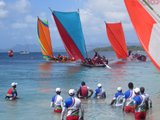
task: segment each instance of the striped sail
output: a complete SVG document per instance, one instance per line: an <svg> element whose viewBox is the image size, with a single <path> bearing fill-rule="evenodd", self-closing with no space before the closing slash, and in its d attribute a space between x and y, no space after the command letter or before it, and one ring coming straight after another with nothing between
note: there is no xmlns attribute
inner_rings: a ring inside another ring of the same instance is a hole
<svg viewBox="0 0 160 120"><path fill-rule="evenodd" d="M38 17L37 25L37 29L39 40L39 42L41 46L41 50L43 55L49 57L49 58L53 58L52 46L51 41L49 28L48 23L47 21L43 21L39 18Z"/></svg>

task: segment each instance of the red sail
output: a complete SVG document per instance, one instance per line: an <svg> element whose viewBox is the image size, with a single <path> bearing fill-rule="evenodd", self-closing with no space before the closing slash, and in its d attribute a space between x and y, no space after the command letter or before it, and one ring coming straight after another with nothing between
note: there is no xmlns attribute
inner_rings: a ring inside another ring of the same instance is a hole
<svg viewBox="0 0 160 120"><path fill-rule="evenodd" d="M160 32L160 28L156 21L151 15L151 12L149 15L149 12L143 7L148 7L143 5L145 5L145 3L141 4L139 0L125 0L125 4L132 22L132 23L140 41L144 49L156 67L160 70L160 54L159 56L160 50L160 46L159 48L160 42L160 36L159 38Z"/></svg>
<svg viewBox="0 0 160 120"><path fill-rule="evenodd" d="M123 29L121 23L106 23L106 28L108 37L111 44L116 54L117 58L122 59L124 59L128 57L128 53L125 40Z"/></svg>

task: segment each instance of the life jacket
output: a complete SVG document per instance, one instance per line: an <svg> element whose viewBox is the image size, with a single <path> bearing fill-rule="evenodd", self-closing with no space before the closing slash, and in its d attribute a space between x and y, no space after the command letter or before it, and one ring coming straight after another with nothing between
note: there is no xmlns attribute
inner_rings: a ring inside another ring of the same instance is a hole
<svg viewBox="0 0 160 120"><path fill-rule="evenodd" d="M6 95L11 97L12 95L13 90L14 89L10 88L7 93L8 94Z"/></svg>
<svg viewBox="0 0 160 120"><path fill-rule="evenodd" d="M88 89L86 85L82 86L80 88L80 95L83 97L87 97L88 95Z"/></svg>

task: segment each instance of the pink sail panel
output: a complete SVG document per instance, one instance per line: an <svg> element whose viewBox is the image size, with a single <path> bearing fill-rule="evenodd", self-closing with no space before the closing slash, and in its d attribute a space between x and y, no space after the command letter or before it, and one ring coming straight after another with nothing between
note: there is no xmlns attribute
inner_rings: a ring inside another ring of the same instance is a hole
<svg viewBox="0 0 160 120"><path fill-rule="evenodd" d="M128 53L126 44L123 30L122 25L121 23L106 23L106 28L108 37L111 44L116 54L117 58L122 59L124 59L128 57Z"/></svg>
<svg viewBox="0 0 160 120"><path fill-rule="evenodd" d="M156 22L152 16L148 13L139 1L140 0L125 0L125 4L132 22L132 23L140 41L144 49L148 55L155 66L160 70L160 46L159 48L160 42L160 36L159 38L160 32L160 27Z"/></svg>

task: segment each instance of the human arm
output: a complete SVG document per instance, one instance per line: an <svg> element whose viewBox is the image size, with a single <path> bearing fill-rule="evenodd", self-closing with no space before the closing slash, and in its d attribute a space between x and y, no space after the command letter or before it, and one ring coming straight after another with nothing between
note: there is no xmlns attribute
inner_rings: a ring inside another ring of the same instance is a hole
<svg viewBox="0 0 160 120"><path fill-rule="evenodd" d="M50 107L53 107L53 102L51 102L50 105Z"/></svg>
<svg viewBox="0 0 160 120"><path fill-rule="evenodd" d="M150 108L152 108L152 101L149 97Z"/></svg>
<svg viewBox="0 0 160 120"><path fill-rule="evenodd" d="M79 120L84 120L84 109L81 103L80 105L81 117L80 115Z"/></svg>
<svg viewBox="0 0 160 120"><path fill-rule="evenodd" d="M116 101L116 97L114 96L110 104L111 105L113 105L115 102Z"/></svg>
<svg viewBox="0 0 160 120"><path fill-rule="evenodd" d="M80 98L80 89L78 89L77 94L76 93L77 98Z"/></svg>
<svg viewBox="0 0 160 120"><path fill-rule="evenodd" d="M88 99L89 98L93 95L93 90L91 89L87 90L91 93L88 95Z"/></svg>
<svg viewBox="0 0 160 120"><path fill-rule="evenodd" d="M64 116L67 110L66 106L65 108L64 106L61 114L61 120L64 120Z"/></svg>

